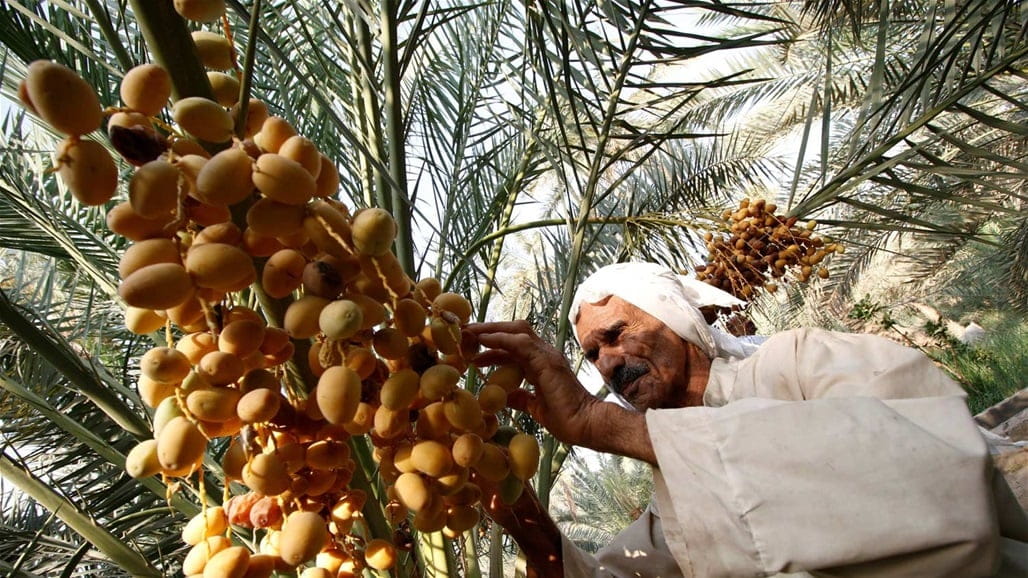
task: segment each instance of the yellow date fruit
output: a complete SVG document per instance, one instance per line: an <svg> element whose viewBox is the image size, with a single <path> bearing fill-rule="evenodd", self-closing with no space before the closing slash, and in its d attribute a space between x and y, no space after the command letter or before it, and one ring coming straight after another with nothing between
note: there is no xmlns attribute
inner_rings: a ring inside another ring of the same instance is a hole
<svg viewBox="0 0 1028 578"><path fill-rule="evenodd" d="M483 453L484 443L481 437L473 433L465 433L458 437L453 443L452 450L453 459L456 464L462 467L470 467L475 465Z"/></svg>
<svg viewBox="0 0 1028 578"><path fill-rule="evenodd" d="M358 375L352 369L342 366L332 366L327 369L319 379L316 389L316 395L317 405L325 419L333 424L345 424L353 420L361 399L361 381Z"/></svg>
<svg viewBox="0 0 1028 578"><path fill-rule="evenodd" d="M127 329L133 333L141 335L151 333L164 327L167 318L152 310L128 306L125 312L125 324Z"/></svg>
<svg viewBox="0 0 1028 578"><path fill-rule="evenodd" d="M58 173L76 200L86 205L94 206L104 204L112 198L117 189L118 173L117 167L110 153L100 144L90 140L68 139L61 143L57 153Z"/></svg>
<svg viewBox="0 0 1028 578"><path fill-rule="evenodd" d="M267 196L256 201L247 212L246 218L248 227L257 234L268 237L284 237L297 234L302 231L306 214L305 206L299 205L292 205L275 201Z"/></svg>
<svg viewBox="0 0 1028 578"><path fill-rule="evenodd" d="M213 385L225 385L235 382L247 371L239 357L230 353L217 350L205 354L197 365L198 373Z"/></svg>
<svg viewBox="0 0 1028 578"><path fill-rule="evenodd" d="M524 375L523 371L519 366L513 365L504 365L496 368L488 377L486 383L492 385L498 385L508 393L519 387L524 379Z"/></svg>
<svg viewBox="0 0 1028 578"><path fill-rule="evenodd" d="M323 547L328 537L324 519L316 513L304 511L297 511L289 515L284 524L279 541L279 553L285 563L291 566L296 566L313 558Z"/></svg>
<svg viewBox="0 0 1028 578"><path fill-rule="evenodd" d="M167 475L186 475L198 466L203 457L207 440L195 425L186 418L181 416L172 418L161 430L157 438L157 452L158 458Z"/></svg>
<svg viewBox="0 0 1028 578"><path fill-rule="evenodd" d="M231 547L231 542L223 536L213 536L192 547L187 554L182 566L182 571L185 576L201 576L208 561L221 551Z"/></svg>
<svg viewBox="0 0 1028 578"><path fill-rule="evenodd" d="M174 0L174 8L184 18L197 22L205 23L214 22L220 19L225 13L226 8L224 0Z"/></svg>
<svg viewBox="0 0 1028 578"><path fill-rule="evenodd" d="M319 318L322 309L328 305L329 299L312 295L306 295L288 305L283 322L283 327L293 339L306 339L314 336L320 331Z"/></svg>
<svg viewBox="0 0 1028 578"><path fill-rule="evenodd" d="M255 456L245 465L242 471L242 479L245 484L255 491L267 496L276 496L289 489L291 482L286 464L277 453L262 453Z"/></svg>
<svg viewBox="0 0 1028 578"><path fill-rule="evenodd" d="M279 154L296 162L302 166L310 173L313 178L317 179L321 171L322 156L313 142L303 136L295 135L283 142L278 151Z"/></svg>
<svg viewBox="0 0 1028 578"><path fill-rule="evenodd" d="M181 263L178 245L170 239L150 239L137 242L132 245L123 253L119 263L119 277L124 279L137 270L149 265L161 263Z"/></svg>
<svg viewBox="0 0 1028 578"><path fill-rule="evenodd" d="M218 347L220 351L232 354L240 357L244 357L258 350L263 342L265 333L265 326L263 321L248 319L239 319L225 324L218 336Z"/></svg>
<svg viewBox="0 0 1028 578"><path fill-rule="evenodd" d="M389 542L380 538L376 538L367 542L364 553L365 561L369 567L378 570L387 570L391 568L395 565L397 557L396 548Z"/></svg>
<svg viewBox="0 0 1028 578"><path fill-rule="evenodd" d="M238 290L241 283L248 285L248 281L256 278L256 272L251 257L241 249L232 245L221 243L206 243L199 245L195 245L189 249L185 262L185 267L196 286L224 291Z"/></svg>
<svg viewBox="0 0 1028 578"><path fill-rule="evenodd" d="M269 115L267 106L263 101L254 98L250 98L247 104L247 109L244 132L244 137L251 138L259 131ZM231 116L237 119L241 103L236 103L231 111Z"/></svg>
<svg viewBox="0 0 1028 578"><path fill-rule="evenodd" d="M456 430L467 432L475 430L483 421L481 408L476 398L469 391L459 389L454 392L452 397L444 402L444 412L447 419Z"/></svg>
<svg viewBox="0 0 1028 578"><path fill-rule="evenodd" d="M183 303L193 296L193 283L184 266L174 263L159 263L141 268L130 275L119 284L119 295L130 306L154 310L170 309Z"/></svg>
<svg viewBox="0 0 1028 578"><path fill-rule="evenodd" d="M191 32L192 38L198 54L204 67L215 70L227 70L233 67L232 47L227 39L222 35L203 30Z"/></svg>
<svg viewBox="0 0 1028 578"><path fill-rule="evenodd" d="M454 505L447 508L446 527L453 532L458 534L471 529L477 524L480 518L478 509L469 505Z"/></svg>
<svg viewBox="0 0 1028 578"><path fill-rule="evenodd" d="M131 450L126 457L125 468L127 473L132 477L137 479L146 478L159 473L163 468L157 456L157 441L153 439L142 441Z"/></svg>
<svg viewBox="0 0 1028 578"><path fill-rule="evenodd" d="M120 96L126 107L149 117L154 117L160 114L170 98L172 91L172 82L169 74L164 68L156 64L146 63L132 68L125 74L120 85Z"/></svg>
<svg viewBox="0 0 1028 578"><path fill-rule="evenodd" d="M167 383L163 383L150 379L144 375L137 381L137 388L141 399L146 406L155 408L165 399L175 394L177 387L181 384L176 382Z"/></svg>
<svg viewBox="0 0 1028 578"><path fill-rule="evenodd" d="M80 136L93 131L100 127L102 116L101 107L96 93L90 85L72 70L58 63L45 60L36 60L29 65L24 83L25 91L19 91L29 109L37 114L59 132L72 136Z"/></svg>
<svg viewBox="0 0 1028 578"><path fill-rule="evenodd" d="M219 551L208 560L203 571L203 578L244 578L248 568L250 553L245 546L232 546Z"/></svg>
<svg viewBox="0 0 1028 578"><path fill-rule="evenodd" d="M242 148L233 147L217 153L202 165L196 176L196 186L194 194L199 200L205 203L218 206L224 206L236 204L249 196L254 191L251 179L252 167L252 160Z"/></svg>
<svg viewBox="0 0 1028 578"><path fill-rule="evenodd" d="M183 528L181 534L184 543L193 546L211 537L224 533L228 525L228 518L224 508L218 506L207 508L190 519Z"/></svg>
<svg viewBox="0 0 1028 578"><path fill-rule="evenodd" d="M234 77L228 74L217 71L209 71L207 74L215 101L219 104L226 107L232 107L238 102L240 87L239 81Z"/></svg>
<svg viewBox="0 0 1028 578"><path fill-rule="evenodd" d="M180 382L189 374L191 367L189 360L184 354L176 349L165 347L154 347L141 357L140 364L141 373L148 378L161 383L175 383Z"/></svg>
<svg viewBox="0 0 1028 578"><path fill-rule="evenodd" d="M403 473L397 479L394 485L397 497L402 504L410 510L414 512L419 512L427 506L433 497L423 477L417 473Z"/></svg>
<svg viewBox="0 0 1028 578"><path fill-rule="evenodd" d="M479 391L478 398L482 412L487 413L496 413L506 407L507 397L507 393L501 386L494 384L487 384Z"/></svg>
<svg viewBox="0 0 1028 578"><path fill-rule="evenodd" d="M397 226L395 220L389 212L380 208L368 208L357 212L354 217L351 226L354 245L361 254L374 256L384 254L390 250L397 231Z"/></svg>
<svg viewBox="0 0 1028 578"><path fill-rule="evenodd" d="M438 478L450 471L453 466L453 460L450 448L439 442L431 440L424 440L416 443L411 450L411 464L418 470L434 478Z"/></svg>
<svg viewBox="0 0 1028 578"><path fill-rule="evenodd" d="M507 456L502 448L492 443L484 444L482 453L477 463L473 466L476 471L486 479L493 482L499 482L508 476L510 469Z"/></svg>
<svg viewBox="0 0 1028 578"><path fill-rule="evenodd" d="M540 448L538 442L534 436L524 433L518 433L512 437L508 445L509 459L511 472L514 476L523 481L531 479L537 472L540 455Z"/></svg>
<svg viewBox="0 0 1028 578"><path fill-rule="evenodd" d="M448 292L439 294L432 302L432 309L437 312L442 311L449 311L459 318L461 324L467 324L472 313L472 307L469 301L459 294Z"/></svg>
<svg viewBox="0 0 1028 578"><path fill-rule="evenodd" d="M302 253L293 249L283 249L273 253L266 263L262 272L262 287L270 297L278 299L284 298L300 287L307 261Z"/></svg>
<svg viewBox="0 0 1028 578"><path fill-rule="evenodd" d="M385 360L395 360L406 358L410 350L410 345L406 336L397 329L387 327L376 331L373 337L372 342L374 351Z"/></svg>
<svg viewBox="0 0 1028 578"><path fill-rule="evenodd" d="M340 179L338 170L330 159L322 153L319 173L316 179L316 189L315 196L324 198L334 196L338 191L340 183Z"/></svg>
<svg viewBox="0 0 1028 578"><path fill-rule="evenodd" d="M319 327L328 339L335 340L341 340L350 338L362 328L363 322L363 311L357 303L347 299L343 299L330 302L322 309L319 315Z"/></svg>
<svg viewBox="0 0 1028 578"><path fill-rule="evenodd" d="M176 211L178 204L181 173L175 166L163 159L157 159L140 166L133 174L129 182L129 200L133 210L137 214L144 218L151 219L167 218Z"/></svg>
<svg viewBox="0 0 1028 578"><path fill-rule="evenodd" d="M454 367L447 365L436 365L427 369L422 373L420 381L420 392L422 397L429 401L437 401L449 395L455 390L461 374Z"/></svg>
<svg viewBox="0 0 1028 578"><path fill-rule="evenodd" d="M246 393L239 399L236 409L237 416L245 423L256 423L268 421L276 415L281 407L282 397L278 391L265 388L258 388Z"/></svg>
<svg viewBox="0 0 1028 578"><path fill-rule="evenodd" d="M312 198L316 189L315 180L305 168L297 162L278 154L266 153L257 158L252 175L252 181L255 187L268 197L285 204L296 205L303 205Z"/></svg>
<svg viewBox="0 0 1028 578"><path fill-rule="evenodd" d="M407 409L414 400L418 394L420 377L417 372L410 369L404 369L390 375L383 384L379 394L382 406L395 411Z"/></svg>
<svg viewBox="0 0 1028 578"><path fill-rule="evenodd" d="M459 350L459 327L446 321L446 320L440 317L433 317L422 334L424 337L426 330L431 342L439 352L445 355L449 355L456 354Z"/></svg>
<svg viewBox="0 0 1028 578"><path fill-rule="evenodd" d="M427 317L425 308L413 299L405 298L397 302L394 311L394 326L405 335L409 337L413 337L421 334L424 329Z"/></svg>
<svg viewBox="0 0 1028 578"><path fill-rule="evenodd" d="M236 417L236 406L240 398L238 390L227 387L213 387L208 389L200 389L190 392L186 398L186 405L189 411L197 418L204 421L219 423L226 422Z"/></svg>
<svg viewBox="0 0 1028 578"><path fill-rule="evenodd" d="M226 142L232 138L234 124L233 120L225 108L213 101L200 97L188 97L177 101L173 109L173 117L182 129L199 139L215 143Z"/></svg>
<svg viewBox="0 0 1028 578"><path fill-rule="evenodd" d="M254 142L264 151L270 153L277 153L286 140L297 135L295 128L287 121L281 117L273 116L267 116L263 122L258 132L254 137Z"/></svg>
<svg viewBox="0 0 1028 578"><path fill-rule="evenodd" d="M318 199L307 206L308 215L304 220L303 228L318 249L338 259L346 259L351 258L352 233L346 215L336 207L324 200Z"/></svg>

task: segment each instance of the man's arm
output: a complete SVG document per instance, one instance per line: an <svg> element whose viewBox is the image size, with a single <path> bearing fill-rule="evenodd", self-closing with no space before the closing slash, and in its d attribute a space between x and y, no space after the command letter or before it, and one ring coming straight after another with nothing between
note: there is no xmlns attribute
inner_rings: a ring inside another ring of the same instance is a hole
<svg viewBox="0 0 1028 578"><path fill-rule="evenodd" d="M562 549L561 535L556 525L544 509L530 486L526 484L521 496L512 504L508 505L501 500L498 485L473 474L473 480L482 490L482 505L488 515L505 530L517 543L526 557L528 578L563 578Z"/></svg>
<svg viewBox="0 0 1028 578"><path fill-rule="evenodd" d="M508 406L521 411L527 411L556 438L565 443L635 458L655 464L656 460L643 414L598 399L582 386L562 354L535 334L526 321L472 324L464 330L476 337L487 350L474 360L477 365L517 365L525 372L526 380L534 387L534 391L516 390L508 396ZM544 578L562 578L564 565L561 534L528 485L518 500L512 505L505 505L499 497L496 485L478 479L483 495L482 503L488 515L505 529L519 545L528 558L529 576Z"/></svg>

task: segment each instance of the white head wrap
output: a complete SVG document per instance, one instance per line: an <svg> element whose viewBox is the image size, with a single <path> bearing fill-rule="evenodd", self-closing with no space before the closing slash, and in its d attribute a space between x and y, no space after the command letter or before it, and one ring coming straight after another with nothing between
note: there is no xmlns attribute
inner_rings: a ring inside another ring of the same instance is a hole
<svg viewBox="0 0 1028 578"><path fill-rule="evenodd" d="M704 282L689 277L677 275L668 268L652 263L620 263L603 267L587 278L578 288L569 312L569 318L574 329L581 303L596 303L612 296L619 297L663 322L679 336L698 347L709 357L746 357L756 349L755 345L749 344L707 324L698 307L712 305L728 307L745 304L741 300ZM579 338L576 327L575 336Z"/></svg>

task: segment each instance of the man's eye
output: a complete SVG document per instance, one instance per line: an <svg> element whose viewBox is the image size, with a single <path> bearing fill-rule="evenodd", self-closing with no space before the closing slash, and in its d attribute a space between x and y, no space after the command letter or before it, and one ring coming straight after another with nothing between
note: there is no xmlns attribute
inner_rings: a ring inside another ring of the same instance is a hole
<svg viewBox="0 0 1028 578"><path fill-rule="evenodd" d="M623 323L619 323L608 329L604 333L603 337L604 343L611 344L615 344L623 333L625 326Z"/></svg>
<svg viewBox="0 0 1028 578"><path fill-rule="evenodd" d="M591 362L595 362L598 357L598 349L592 348L585 351L585 358Z"/></svg>

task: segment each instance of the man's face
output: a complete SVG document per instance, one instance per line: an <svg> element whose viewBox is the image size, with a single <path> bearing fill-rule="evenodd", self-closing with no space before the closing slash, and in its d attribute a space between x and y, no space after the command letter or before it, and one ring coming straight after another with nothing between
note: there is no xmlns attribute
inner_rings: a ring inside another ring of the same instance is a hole
<svg viewBox="0 0 1028 578"><path fill-rule="evenodd" d="M620 298L614 296L595 304L582 304L576 326L586 358L596 366L610 389L619 394L638 410L683 407L696 404L694 392L689 392L689 344L659 320Z"/></svg>

